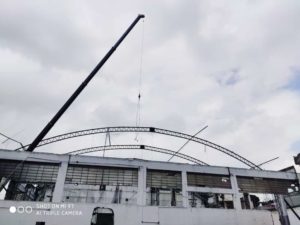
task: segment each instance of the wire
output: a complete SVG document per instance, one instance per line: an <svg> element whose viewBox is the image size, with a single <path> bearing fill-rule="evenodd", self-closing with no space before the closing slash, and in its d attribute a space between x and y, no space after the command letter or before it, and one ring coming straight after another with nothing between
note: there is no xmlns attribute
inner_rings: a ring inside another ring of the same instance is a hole
<svg viewBox="0 0 300 225"><path fill-rule="evenodd" d="M176 157L176 154L180 152L189 142L189 141L195 137L209 126L205 125L207 126L204 127L188 139L179 149L180 150L177 150L167 161L169 162L175 155Z"/></svg>
<svg viewBox="0 0 300 225"><path fill-rule="evenodd" d="M141 96L142 90L141 92L142 87L142 83L143 67L143 61L144 43L144 21L143 19L142 32L141 45L140 54L140 58L139 73L138 90L137 108L136 109L136 118L135 123L136 127L139 127L141 123L141 100L142 94ZM138 137L139 133L136 133L135 140L136 141L138 142L139 141Z"/></svg>
<svg viewBox="0 0 300 225"><path fill-rule="evenodd" d="M10 138L6 137L6 140L2 141L2 144L6 143L7 141L12 139L14 137L23 132L26 128L23 129L13 135L10 136Z"/></svg>
<svg viewBox="0 0 300 225"><path fill-rule="evenodd" d="M3 142L1 143L4 143L8 140L10 140L19 144L20 144L21 148L25 151L25 149L24 145L20 142L14 139L9 137L6 135L2 133L0 133L0 135L6 138L7 139Z"/></svg>

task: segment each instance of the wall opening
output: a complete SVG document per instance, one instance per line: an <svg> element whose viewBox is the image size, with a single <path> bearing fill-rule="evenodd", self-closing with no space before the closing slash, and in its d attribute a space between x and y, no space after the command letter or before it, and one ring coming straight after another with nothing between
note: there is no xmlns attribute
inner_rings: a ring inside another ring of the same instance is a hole
<svg viewBox="0 0 300 225"><path fill-rule="evenodd" d="M98 203L115 204L136 204L137 200L138 171L138 169L132 168L105 167L97 166L75 165L70 165L68 168L64 188L64 194L63 201L66 202Z"/></svg>
<svg viewBox="0 0 300 225"><path fill-rule="evenodd" d="M249 177L237 176L238 187L241 194L240 198L242 209L247 209L270 210L276 210L276 205L274 195L286 195L292 192L297 192L299 189L297 180L278 179L257 177Z"/></svg>
<svg viewBox="0 0 300 225"><path fill-rule="evenodd" d="M33 162L24 162L12 160L0 160L0 184L1 182L0 196L2 200L30 201L41 201L48 202L52 201L52 197L58 172L58 164L47 163Z"/></svg>
<svg viewBox="0 0 300 225"><path fill-rule="evenodd" d="M93 212L91 221L91 225L114 225L114 213L112 209L106 208L102 208L98 207L93 210Z"/></svg>
<svg viewBox="0 0 300 225"><path fill-rule="evenodd" d="M231 189L231 185L230 178L228 175L217 175L213 174L195 173L189 173L188 171L187 176L187 178L188 186L201 187L221 188Z"/></svg>
<svg viewBox="0 0 300 225"><path fill-rule="evenodd" d="M147 170L147 180L146 178L147 195L146 204L154 206L182 206L182 183L181 172L175 171L150 170Z"/></svg>
<svg viewBox="0 0 300 225"><path fill-rule="evenodd" d="M234 208L233 199L233 195L231 194L210 193L198 192L189 192L189 203L190 207L197 208L215 208L232 209Z"/></svg>

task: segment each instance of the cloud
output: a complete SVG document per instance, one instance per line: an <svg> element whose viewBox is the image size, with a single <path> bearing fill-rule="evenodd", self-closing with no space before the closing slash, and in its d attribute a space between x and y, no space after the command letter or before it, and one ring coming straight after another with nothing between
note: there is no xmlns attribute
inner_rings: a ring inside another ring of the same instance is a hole
<svg viewBox="0 0 300 225"><path fill-rule="evenodd" d="M290 79L286 85L283 87L294 91L300 91L300 71L296 69L294 69L293 71L292 69L292 74Z"/></svg>
<svg viewBox="0 0 300 225"><path fill-rule="evenodd" d="M169 1L132 1L128 2L116 1L110 3L99 1L62 1L41 2L29 1L22 3L15 1L3 1L0 10L0 54L1 58L0 67L0 131L12 135L23 129L24 131L16 137L28 144L33 139L125 30L138 13L146 13L145 21L138 24L93 80L50 132L49 136L80 129L108 126L123 126L135 124L140 71L142 34L144 29L144 39L141 94L141 125L165 128L193 134L205 125L210 126L200 136L229 148L257 163L279 156L278 160L266 165L265 168L277 170L292 164L295 151L292 145L299 140L298 129L300 122L298 116L300 112L298 78L297 71L300 56L299 31L300 12L299 1L241 1L237 2L209 1ZM184 150L184 152L215 165L243 166L238 162L209 148L204 151L203 146L190 143ZM95 144L103 144L103 136L95 137L45 147L39 151L64 152L60 150ZM184 141L152 136L140 136L143 142L168 148L178 149ZM134 136L116 137L116 141L134 141ZM2 147L13 148L13 143L5 143ZM144 153L143 157L152 155Z"/></svg>

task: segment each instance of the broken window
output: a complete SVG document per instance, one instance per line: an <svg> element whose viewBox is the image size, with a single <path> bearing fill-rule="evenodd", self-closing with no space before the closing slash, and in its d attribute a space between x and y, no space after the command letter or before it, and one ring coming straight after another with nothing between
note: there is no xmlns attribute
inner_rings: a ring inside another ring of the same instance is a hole
<svg viewBox="0 0 300 225"><path fill-rule="evenodd" d="M0 175L1 187L0 192L3 199L7 200L30 201L40 201L51 202L55 184L55 183L58 172L58 164L49 163L31 162L26 161L26 162L11 160L0 160Z"/></svg>
<svg viewBox="0 0 300 225"><path fill-rule="evenodd" d="M240 192L247 193L260 193L281 194L287 194L289 189L293 187L297 184L296 180L275 179L270 178L252 177L246 177L238 176L237 178L238 186L240 190Z"/></svg>
<svg viewBox="0 0 300 225"><path fill-rule="evenodd" d="M70 184L79 184L98 185L98 184L115 186L119 185L126 186L137 186L138 180L138 173L137 169L131 168L106 167L95 166L69 165L68 169L65 183Z"/></svg>
<svg viewBox="0 0 300 225"><path fill-rule="evenodd" d="M298 188L297 180L277 179L270 178L254 177L246 177L238 176L237 179L239 190L241 193L241 197L240 197L242 209L256 209L275 210L276 203L275 205L274 195L281 194L288 194L290 191Z"/></svg>
<svg viewBox="0 0 300 225"><path fill-rule="evenodd" d="M233 195L231 194L216 193L212 193L196 191L190 191L189 194L189 203L190 207L205 208L217 208L232 209L234 208L233 201ZM201 173L195 173L187 172L187 185L191 187L214 188L231 189L231 183L229 175L221 175Z"/></svg>
<svg viewBox="0 0 300 225"><path fill-rule="evenodd" d="M240 193L240 197L241 207L243 209L248 209L267 210L273 210L277 209L275 207L274 195L265 193Z"/></svg>
<svg viewBox="0 0 300 225"><path fill-rule="evenodd" d="M138 176L138 170L134 168L127 168L109 167L77 165L70 165L68 168L65 182L64 195L64 202L75 202L104 203L127 204L132 204L136 203L137 194Z"/></svg>
<svg viewBox="0 0 300 225"><path fill-rule="evenodd" d="M39 183L20 183L12 181L10 181L8 187L7 192L4 200L28 201L38 201L51 202L55 184Z"/></svg>
<svg viewBox="0 0 300 225"><path fill-rule="evenodd" d="M182 206L182 183L181 172L175 171L148 170L147 171L147 177L146 181L147 191L147 205L168 206Z"/></svg>
<svg viewBox="0 0 300 225"><path fill-rule="evenodd" d="M221 188L226 188L230 189L231 187L230 177L227 175L217 175L213 174L195 173L187 173L187 178L188 186L202 187Z"/></svg>
<svg viewBox="0 0 300 225"><path fill-rule="evenodd" d="M242 193L242 197L240 197L241 205L242 209L257 209L262 208L263 204L262 206L263 203L265 207L266 206L270 203L270 206L273 202L274 201L270 199L264 202L261 198L262 198L262 195L251 193Z"/></svg>
<svg viewBox="0 0 300 225"><path fill-rule="evenodd" d="M234 208L233 201L233 195L231 194L210 193L196 192L189 192L189 203L190 207L201 208L217 208L232 209Z"/></svg>

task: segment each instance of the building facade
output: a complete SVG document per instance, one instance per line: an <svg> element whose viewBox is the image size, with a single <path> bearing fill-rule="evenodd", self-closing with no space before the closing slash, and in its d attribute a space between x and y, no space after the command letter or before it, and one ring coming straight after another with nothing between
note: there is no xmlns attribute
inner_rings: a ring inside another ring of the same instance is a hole
<svg viewBox="0 0 300 225"><path fill-rule="evenodd" d="M280 224L274 202L265 200L274 195L282 199L289 193L299 191L297 174L289 172L265 171L250 169L195 165L134 159L107 158L90 156L28 152L19 152L7 150L0 150L0 176L2 185L0 207L0 225L13 225L18 224L27 225L54 225L58 224L87 225L113 225L161 224L165 225L228 224L244 225ZM292 225L294 218L290 218Z"/></svg>

